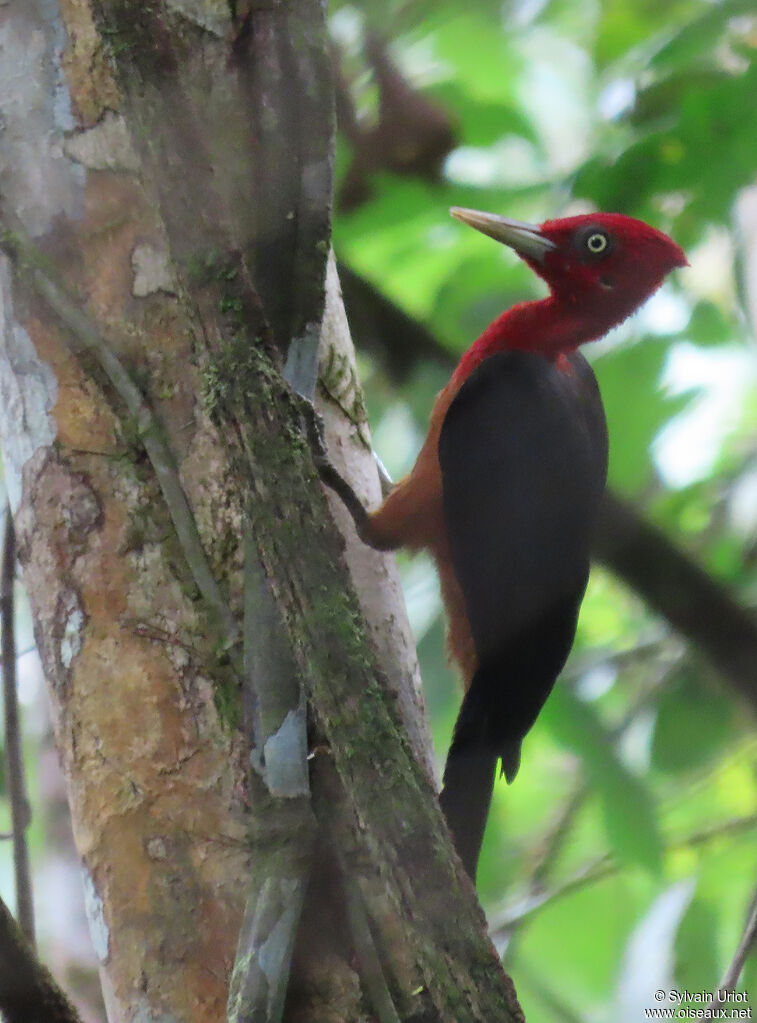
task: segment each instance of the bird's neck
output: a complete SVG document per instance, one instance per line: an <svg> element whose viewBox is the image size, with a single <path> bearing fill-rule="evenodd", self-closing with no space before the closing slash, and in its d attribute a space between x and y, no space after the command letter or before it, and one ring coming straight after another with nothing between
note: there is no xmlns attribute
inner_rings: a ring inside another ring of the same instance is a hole
<svg viewBox="0 0 757 1023"><path fill-rule="evenodd" d="M581 344L601 336L607 328L587 322L586 317L581 315L578 307L567 303L553 294L543 300L521 303L509 309L490 325L462 357L452 377L458 387L484 359L499 352L511 350L523 350L541 354L553 361L557 361L560 356L567 356Z"/></svg>

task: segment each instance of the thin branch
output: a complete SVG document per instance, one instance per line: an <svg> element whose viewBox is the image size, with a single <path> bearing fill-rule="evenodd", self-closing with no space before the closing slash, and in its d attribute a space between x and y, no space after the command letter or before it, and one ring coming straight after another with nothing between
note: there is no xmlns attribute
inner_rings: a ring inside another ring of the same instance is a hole
<svg viewBox="0 0 757 1023"><path fill-rule="evenodd" d="M63 991L46 968L41 964L24 938L19 927L4 902L0 898L0 1008L6 1023L82 1023L81 1018Z"/></svg>
<svg viewBox="0 0 757 1023"><path fill-rule="evenodd" d="M31 947L35 947L35 931L32 887L26 831L30 820L30 807L27 799L17 690L16 663L17 658L14 616L14 587L16 562L14 525L10 509L6 507L0 586L0 615L2 631L2 666L5 732L5 752L11 812L17 919L22 932Z"/></svg>
<svg viewBox="0 0 757 1023"><path fill-rule="evenodd" d="M35 643L32 644L17 652L16 657L17 662L23 657L31 653L37 652L37 647Z"/></svg>
<svg viewBox="0 0 757 1023"><path fill-rule="evenodd" d="M718 988L718 992L734 992L749 955L757 948L757 892L755 890L747 916L747 922L740 942L732 961L725 972ZM718 999L717 993L708 1006L710 1011L722 1006L725 999Z"/></svg>
<svg viewBox="0 0 757 1023"><path fill-rule="evenodd" d="M318 353L323 316L330 219L333 129L323 15L317 4L250 11L251 31L237 55L254 122L259 125L256 215L260 218L252 248L257 250L255 288L262 300L261 311L282 349L288 348L284 376L293 389L312 403L318 372ZM234 968L227 1017L230 1023L253 1018L276 1022L283 1013L291 963L307 889L316 829L311 806L307 749L307 715L304 691L278 607L261 566L252 523L244 518L244 556L243 693L246 733L252 746L251 761L272 799L268 823L300 848L297 856L270 855L262 847L262 861L254 866ZM274 939L279 948L278 971L261 970L261 963ZM297 60L290 51L289 39L299 39ZM281 170L284 164L290 170L283 180ZM295 155L281 162L282 152Z"/></svg>
<svg viewBox="0 0 757 1023"><path fill-rule="evenodd" d="M527 898L537 899L545 892L547 879L563 848L579 813L592 789L582 776L576 783L549 826L541 843L541 850L538 854L527 883ZM679 655L659 673L651 685L644 687L618 723L607 732L608 740L613 743L617 742L643 711L652 703L663 687L670 673L680 661ZM524 919L519 919L510 928L506 937L503 932L499 945L502 954L513 955L513 946L517 938L517 932Z"/></svg>
<svg viewBox="0 0 757 1023"><path fill-rule="evenodd" d="M528 894L497 914L492 921L490 931L492 939L499 950L509 941L512 930L530 919L540 910L564 897L584 888L618 872L623 866L608 853L600 856L573 872L567 879L551 888L532 894Z"/></svg>
<svg viewBox="0 0 757 1023"><path fill-rule="evenodd" d="M757 677L753 668L757 660L757 619L739 604L730 593L660 530L650 524L639 512L608 491L601 514L594 554L706 656L723 678L757 709ZM456 359L422 324L414 320L353 271L340 264L345 303L358 345L375 353L389 375L400 383L428 359L450 372Z"/></svg>
<svg viewBox="0 0 757 1023"><path fill-rule="evenodd" d="M647 660L651 660L668 651L670 644L670 631L662 622L648 631L645 638L640 638L633 646L614 649L607 647L594 647L583 653L571 657L561 675L562 682L573 685L596 668L610 667L619 673L629 666L634 666ZM684 644L678 644L682 649L675 656L678 663L678 654L682 655L684 651Z"/></svg>
<svg viewBox="0 0 757 1023"><path fill-rule="evenodd" d="M553 990L545 984L544 977L531 971L524 964L520 964L518 972L520 981L532 987L536 995L550 1012L550 1016L562 1023L585 1023L582 1019L574 1013L571 1007Z"/></svg>
<svg viewBox="0 0 757 1023"><path fill-rule="evenodd" d="M384 497L388 496L394 486L394 482L388 471L378 455L374 451L374 458L379 477L382 495Z"/></svg>
<svg viewBox="0 0 757 1023"><path fill-rule="evenodd" d="M521 905L528 899L537 899L547 891L547 879L571 831L576 818L590 793L589 787L584 779L580 778L550 823L536 855L536 860L526 884L526 895ZM513 921L510 926L501 926L494 940L502 957L512 962L518 942L519 929L527 917L523 917Z"/></svg>
<svg viewBox="0 0 757 1023"><path fill-rule="evenodd" d="M507 940L510 930L523 922L545 907L564 897L621 871L625 866L607 853L598 857L579 868L566 879L550 890L520 899L496 915L492 921L491 928L492 939L498 947ZM721 837L757 828L757 814L736 818L702 829L680 838L669 840L665 846L666 850L697 847Z"/></svg>
<svg viewBox="0 0 757 1023"><path fill-rule="evenodd" d="M529 890L534 895L544 888L549 874L565 844L576 818L590 793L590 788L582 778L574 787L550 825L535 863L529 881Z"/></svg>

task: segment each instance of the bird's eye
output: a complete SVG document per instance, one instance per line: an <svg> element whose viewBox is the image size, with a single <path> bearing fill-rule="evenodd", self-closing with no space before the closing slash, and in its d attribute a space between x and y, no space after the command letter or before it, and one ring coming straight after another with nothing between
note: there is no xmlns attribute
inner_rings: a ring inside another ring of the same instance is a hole
<svg viewBox="0 0 757 1023"><path fill-rule="evenodd" d="M586 247L591 254L598 255L604 252L608 246L608 236L601 232L595 231L588 235L585 242Z"/></svg>

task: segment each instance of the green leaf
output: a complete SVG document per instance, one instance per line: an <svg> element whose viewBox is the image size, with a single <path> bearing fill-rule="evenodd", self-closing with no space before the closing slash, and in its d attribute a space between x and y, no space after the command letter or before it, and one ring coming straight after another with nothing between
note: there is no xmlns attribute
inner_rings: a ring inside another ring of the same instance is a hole
<svg viewBox="0 0 757 1023"><path fill-rule="evenodd" d="M712 43L723 35L727 35L731 20L743 14L754 14L754 0L719 0L718 4L706 4L703 12L699 17L695 17L686 24L676 19L675 30L669 19L668 38L648 62L648 66L658 71L667 70L687 69L701 61L714 62L717 58L717 47Z"/></svg>
<svg viewBox="0 0 757 1023"><path fill-rule="evenodd" d="M499 282L506 295L507 282L519 279L522 283L521 299L534 285L533 278L518 259L478 233L452 220L448 212L450 205L467 205L495 211L502 210L513 216L524 216L516 199L522 201L524 190L513 191L454 187L380 174L374 177L375 198L348 216L341 217L334 225L334 245L339 256L412 315L428 322L441 288L454 287L458 268L470 259L476 259L486 275L482 284ZM467 347L487 324L483 323L474 333L463 335L458 333L459 343ZM455 338L454 328L448 333L446 323L438 324L440 339ZM498 305L494 315L498 315L507 305ZM543 186L525 192L543 191Z"/></svg>
<svg viewBox="0 0 757 1023"><path fill-rule="evenodd" d="M724 752L733 736L735 709L733 703L717 689L706 685L701 677L701 670L695 665L679 671L660 696L652 741L652 761L655 767L670 773L687 771L707 765Z"/></svg>
<svg viewBox="0 0 757 1023"><path fill-rule="evenodd" d="M601 801L605 826L610 843L620 859L640 865L654 872L659 872L662 862L662 845L653 798L645 783L630 772L618 757L611 738L591 706L581 700L565 686L557 685L541 715L555 738L579 756Z"/></svg>
<svg viewBox="0 0 757 1023"><path fill-rule="evenodd" d="M593 361L606 411L610 438L609 480L612 484L628 493L639 492L650 478L652 466L649 450L651 443L663 425L689 403L690 395L684 395L673 398L665 394L659 387L659 380L667 355L667 344L657 339L646 339L634 344L627 344L609 351Z"/></svg>
<svg viewBox="0 0 757 1023"><path fill-rule="evenodd" d="M595 58L600 66L618 59L634 46L648 41L653 34L659 31L669 31L671 22L679 25L693 6L690 0L668 0L664 5L654 0L638 0L634 3L629 3L625 0L605 0L601 7L602 16L598 26L594 50Z"/></svg>
<svg viewBox="0 0 757 1023"><path fill-rule="evenodd" d="M534 918L523 935L519 937L517 959L512 968L517 978L519 962L523 961L537 976L544 973L544 963L549 962L548 975L550 986L559 991L568 1004L585 1009L607 995L615 980L629 932L648 899L648 883L628 873L609 878L549 905ZM534 1002L530 1014L526 1005L527 1020L542 1021L542 1004ZM583 1019L591 1018L582 1012Z"/></svg>
<svg viewBox="0 0 757 1023"><path fill-rule="evenodd" d="M518 80L524 64L523 59L509 41L508 35L499 30L497 23L472 6L463 11L457 2L457 12L452 18L440 8L435 16L426 20L425 24L435 57L452 67L470 95L480 99L503 102L515 99Z"/></svg>
<svg viewBox="0 0 757 1023"><path fill-rule="evenodd" d="M449 663L446 653L445 623L441 615L427 631L418 644L418 654L424 665L428 679L432 682L425 697L432 719L438 726L435 738L439 746L440 754L444 756L451 737L452 728L458 713L462 695L462 687Z"/></svg>
<svg viewBox="0 0 757 1023"><path fill-rule="evenodd" d="M655 218L655 198L674 193L685 198L687 215L727 223L736 190L751 182L757 169L757 151L752 134L745 130L744 115L757 91L757 64L752 64L740 74L719 73L716 80L705 90L684 93L661 114L668 118L669 126L636 138L625 150L608 152L590 159L578 170L574 182L574 194L590 198L601 208ZM717 154L717 158L708 158L708 154Z"/></svg>
<svg viewBox="0 0 757 1023"><path fill-rule="evenodd" d="M732 339L734 334L733 325L729 321L720 307L709 301L703 299L695 306L689 323L685 332L689 339L699 345L708 346L726 343Z"/></svg>
<svg viewBox="0 0 757 1023"><path fill-rule="evenodd" d="M431 312L431 327L439 336L453 341L458 352L462 353L494 319L513 304L535 294L537 286L527 269L509 253L503 256L504 250L483 251L479 254L466 257L456 266L455 271L441 285L437 293L435 305Z"/></svg>
<svg viewBox="0 0 757 1023"><path fill-rule="evenodd" d="M435 100L447 110L452 112L461 129L461 143L470 146L489 146L508 135L516 135L537 144L538 136L524 112L511 103L481 99L470 93L460 81L450 80L434 87L432 91Z"/></svg>
<svg viewBox="0 0 757 1023"><path fill-rule="evenodd" d="M690 904L681 922L676 938L674 975L678 987L690 991L703 990L714 990L718 982L718 932L719 916L714 907L706 900L695 898Z"/></svg>
<svg viewBox="0 0 757 1023"><path fill-rule="evenodd" d="M685 68L665 76L639 91L635 104L625 119L626 123L631 124L642 134L661 128L666 128L669 124L671 112L677 108L686 96L695 90L707 90L717 85L725 79L722 69L718 67L697 67Z"/></svg>
<svg viewBox="0 0 757 1023"><path fill-rule="evenodd" d="M334 230L334 245L340 257L373 282L389 297L415 316L426 318L441 281L445 279L455 258L455 247L461 240L448 213L449 199L442 187L411 179L400 179L384 174L375 176L376 199L336 222Z"/></svg>

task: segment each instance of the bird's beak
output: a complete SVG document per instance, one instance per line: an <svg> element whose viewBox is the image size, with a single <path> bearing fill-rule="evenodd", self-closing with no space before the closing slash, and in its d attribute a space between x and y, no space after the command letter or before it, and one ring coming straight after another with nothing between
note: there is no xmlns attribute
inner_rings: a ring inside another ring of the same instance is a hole
<svg viewBox="0 0 757 1023"><path fill-rule="evenodd" d="M510 247L520 255L542 263L547 253L558 246L546 237L537 226L489 213L458 207L452 207L449 212L453 217L498 241Z"/></svg>

